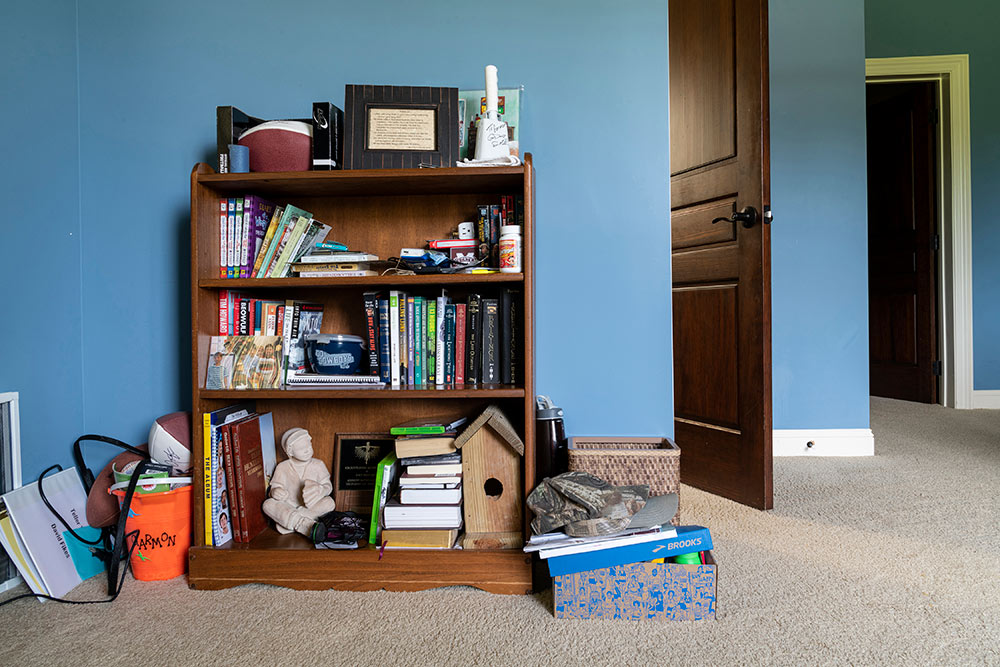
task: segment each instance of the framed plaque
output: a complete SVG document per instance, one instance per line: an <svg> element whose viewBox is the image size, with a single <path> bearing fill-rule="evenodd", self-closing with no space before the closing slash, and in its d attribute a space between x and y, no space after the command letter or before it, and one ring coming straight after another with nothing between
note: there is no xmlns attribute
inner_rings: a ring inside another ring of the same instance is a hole
<svg viewBox="0 0 1000 667"><path fill-rule="evenodd" d="M344 167L350 169L415 168L422 166L455 166L459 156L458 135L458 88L356 85L350 84L345 88L345 114Z"/></svg>
<svg viewBox="0 0 1000 667"><path fill-rule="evenodd" d="M333 471L334 497L337 511L353 511L359 514L371 515L377 463L395 448L395 437L385 433L336 434Z"/></svg>

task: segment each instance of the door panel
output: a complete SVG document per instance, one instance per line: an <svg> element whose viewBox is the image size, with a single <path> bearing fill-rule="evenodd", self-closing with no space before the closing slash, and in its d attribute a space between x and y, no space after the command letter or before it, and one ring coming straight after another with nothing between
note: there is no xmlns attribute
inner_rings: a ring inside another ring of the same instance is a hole
<svg viewBox="0 0 1000 667"><path fill-rule="evenodd" d="M759 219L750 227L728 220L712 222L751 205L759 214L770 206L769 181L766 0L670 0L671 194L674 354L675 436L682 453L682 481L759 508L772 507L770 308L770 228Z"/></svg>
<svg viewBox="0 0 1000 667"><path fill-rule="evenodd" d="M699 0L678 11L670 10L669 56L672 63L675 58L709 64L711 70L707 78L703 68L670 69L670 113L671 117L670 150L671 173L676 174L734 156L736 152L736 139L734 82L736 74L734 52L735 7L732 0ZM697 133L687 130L698 126Z"/></svg>
<svg viewBox="0 0 1000 667"><path fill-rule="evenodd" d="M871 394L878 396L929 403L937 403L939 387L933 363L937 360L936 263L935 235L938 214L936 191L935 88L931 82L869 84L867 121L868 135L869 283Z"/></svg>

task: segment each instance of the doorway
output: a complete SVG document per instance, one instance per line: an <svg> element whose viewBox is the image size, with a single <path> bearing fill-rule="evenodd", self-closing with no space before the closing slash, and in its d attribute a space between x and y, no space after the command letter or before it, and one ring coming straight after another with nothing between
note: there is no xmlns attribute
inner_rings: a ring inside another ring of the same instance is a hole
<svg viewBox="0 0 1000 667"><path fill-rule="evenodd" d="M870 383L872 395L925 403L939 403L942 366L939 350L939 254L942 242L938 223L941 218L939 172L941 148L938 143L940 116L938 83L925 81L867 84L867 119Z"/></svg>
<svg viewBox="0 0 1000 667"><path fill-rule="evenodd" d="M940 148L937 181L940 185L938 205L940 214L937 224L941 248L938 254L938 347L941 364L938 399L945 406L966 409L976 407L973 385L972 321L972 266L971 148L969 58L966 54L865 59L867 84L888 85L913 82L933 82L938 95L939 118L936 145Z"/></svg>

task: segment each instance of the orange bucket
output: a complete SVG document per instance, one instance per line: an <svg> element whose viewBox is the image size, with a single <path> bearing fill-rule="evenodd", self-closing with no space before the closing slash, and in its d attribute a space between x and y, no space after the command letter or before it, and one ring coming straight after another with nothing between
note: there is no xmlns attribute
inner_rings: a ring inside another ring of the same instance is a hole
<svg viewBox="0 0 1000 667"><path fill-rule="evenodd" d="M193 487L189 484L173 490L156 493L134 493L126 522L126 534L139 531L131 558L132 572L137 580L147 581L168 580L184 574L187 568L187 558L192 536L192 504L191 491ZM125 490L119 489L111 491L122 503L124 499ZM132 548L132 541L126 540L125 550Z"/></svg>

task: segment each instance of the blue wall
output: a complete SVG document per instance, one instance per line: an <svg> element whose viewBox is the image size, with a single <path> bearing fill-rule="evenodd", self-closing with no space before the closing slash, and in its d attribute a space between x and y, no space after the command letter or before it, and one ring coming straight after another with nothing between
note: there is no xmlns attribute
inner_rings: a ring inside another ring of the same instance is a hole
<svg viewBox="0 0 1000 667"><path fill-rule="evenodd" d="M672 430L671 357L669 337L666 16L664 2L587 2L504 2L492 50L473 46L476 27L497 23L497 6L462 3L444 8L403 1L372 3L306 1L278 7L269 1L80 4L80 50L83 253L86 260L83 283L84 386L88 396L87 429L142 441L152 418L189 403L188 231L189 175L192 165L215 151L214 106L229 103L263 117L306 116L314 99L343 103L344 83L366 82L481 87L484 64L497 64L502 85L525 85L521 146L535 154L538 186L537 386L567 409L568 427L576 433L669 434ZM606 251L623 238L632 239L626 267L605 268L595 250ZM643 366L620 362L606 354L629 339L644 348ZM593 382L594 355L600 357L600 382Z"/></svg>
<svg viewBox="0 0 1000 667"><path fill-rule="evenodd" d="M516 18L490 56L470 55L467 36L496 12L465 3L441 10L407 2L359 3L300 2L293 11L255 0L236 3L80 3L54 2L4 9L4 90L15 92L0 110L4 121L43 121L53 129L40 140L9 130L3 141L19 159L3 166L6 201L45 201L47 253L61 269L39 273L21 248L37 244L36 228L5 221L0 271L6 284L23 284L13 308L22 320L43 326L1 328L0 389L21 390L26 478L53 461L67 462L71 441L84 430L142 442L153 417L188 406L188 178L194 162L213 159L215 105L232 103L263 117L301 116L314 99L341 103L347 81L480 87L485 58L499 66L502 85L525 85L521 144L536 156L538 191L537 379L539 391L550 394L567 410L567 428L574 434L672 434L669 268L666 2L506 2L503 15ZM861 2L771 0L771 40L774 357L774 423L776 428L868 427L865 247L863 30ZM590 250L616 248L616 239L627 240L628 261L619 267L583 266ZM607 359L608 348L628 340L644 351L641 365ZM44 345L68 345L70 350L44 356L22 352ZM595 383L590 359L601 354L600 382ZM28 36L48 34L43 53ZM239 30L222 35L238 14ZM79 132L75 123L79 78Z"/></svg>
<svg viewBox="0 0 1000 667"><path fill-rule="evenodd" d="M962 53L969 54L970 70L972 199L972 242L974 389L991 390L1000 388L1000 284L1000 220L996 214L1000 203L1000 190L996 186L1000 171L1000 125L997 121L997 109L1000 105L1000 79L996 76L1000 65L1000 48L997 44L997 27L1000 16L998 5L977 0L954 0L945 4L931 0L869 0L866 4L866 57L928 56Z"/></svg>
<svg viewBox="0 0 1000 667"><path fill-rule="evenodd" d="M833 428L868 428L869 422L866 154L865 117L864 6L862 0L770 0L771 173L772 203L775 219L772 228L772 335L774 428L779 429Z"/></svg>
<svg viewBox="0 0 1000 667"><path fill-rule="evenodd" d="M0 281L4 303L0 323L0 392L18 391L20 395L23 465L25 479L31 479L51 463L69 464L71 442L83 432L84 401L82 392L81 345L79 162L77 96L77 28L75 3L71 0L41 0L35 3L5 3L2 13L4 36L0 43L0 88L3 100L0 104L0 153L3 157L0 178L0 198L6 207L0 227Z"/></svg>

